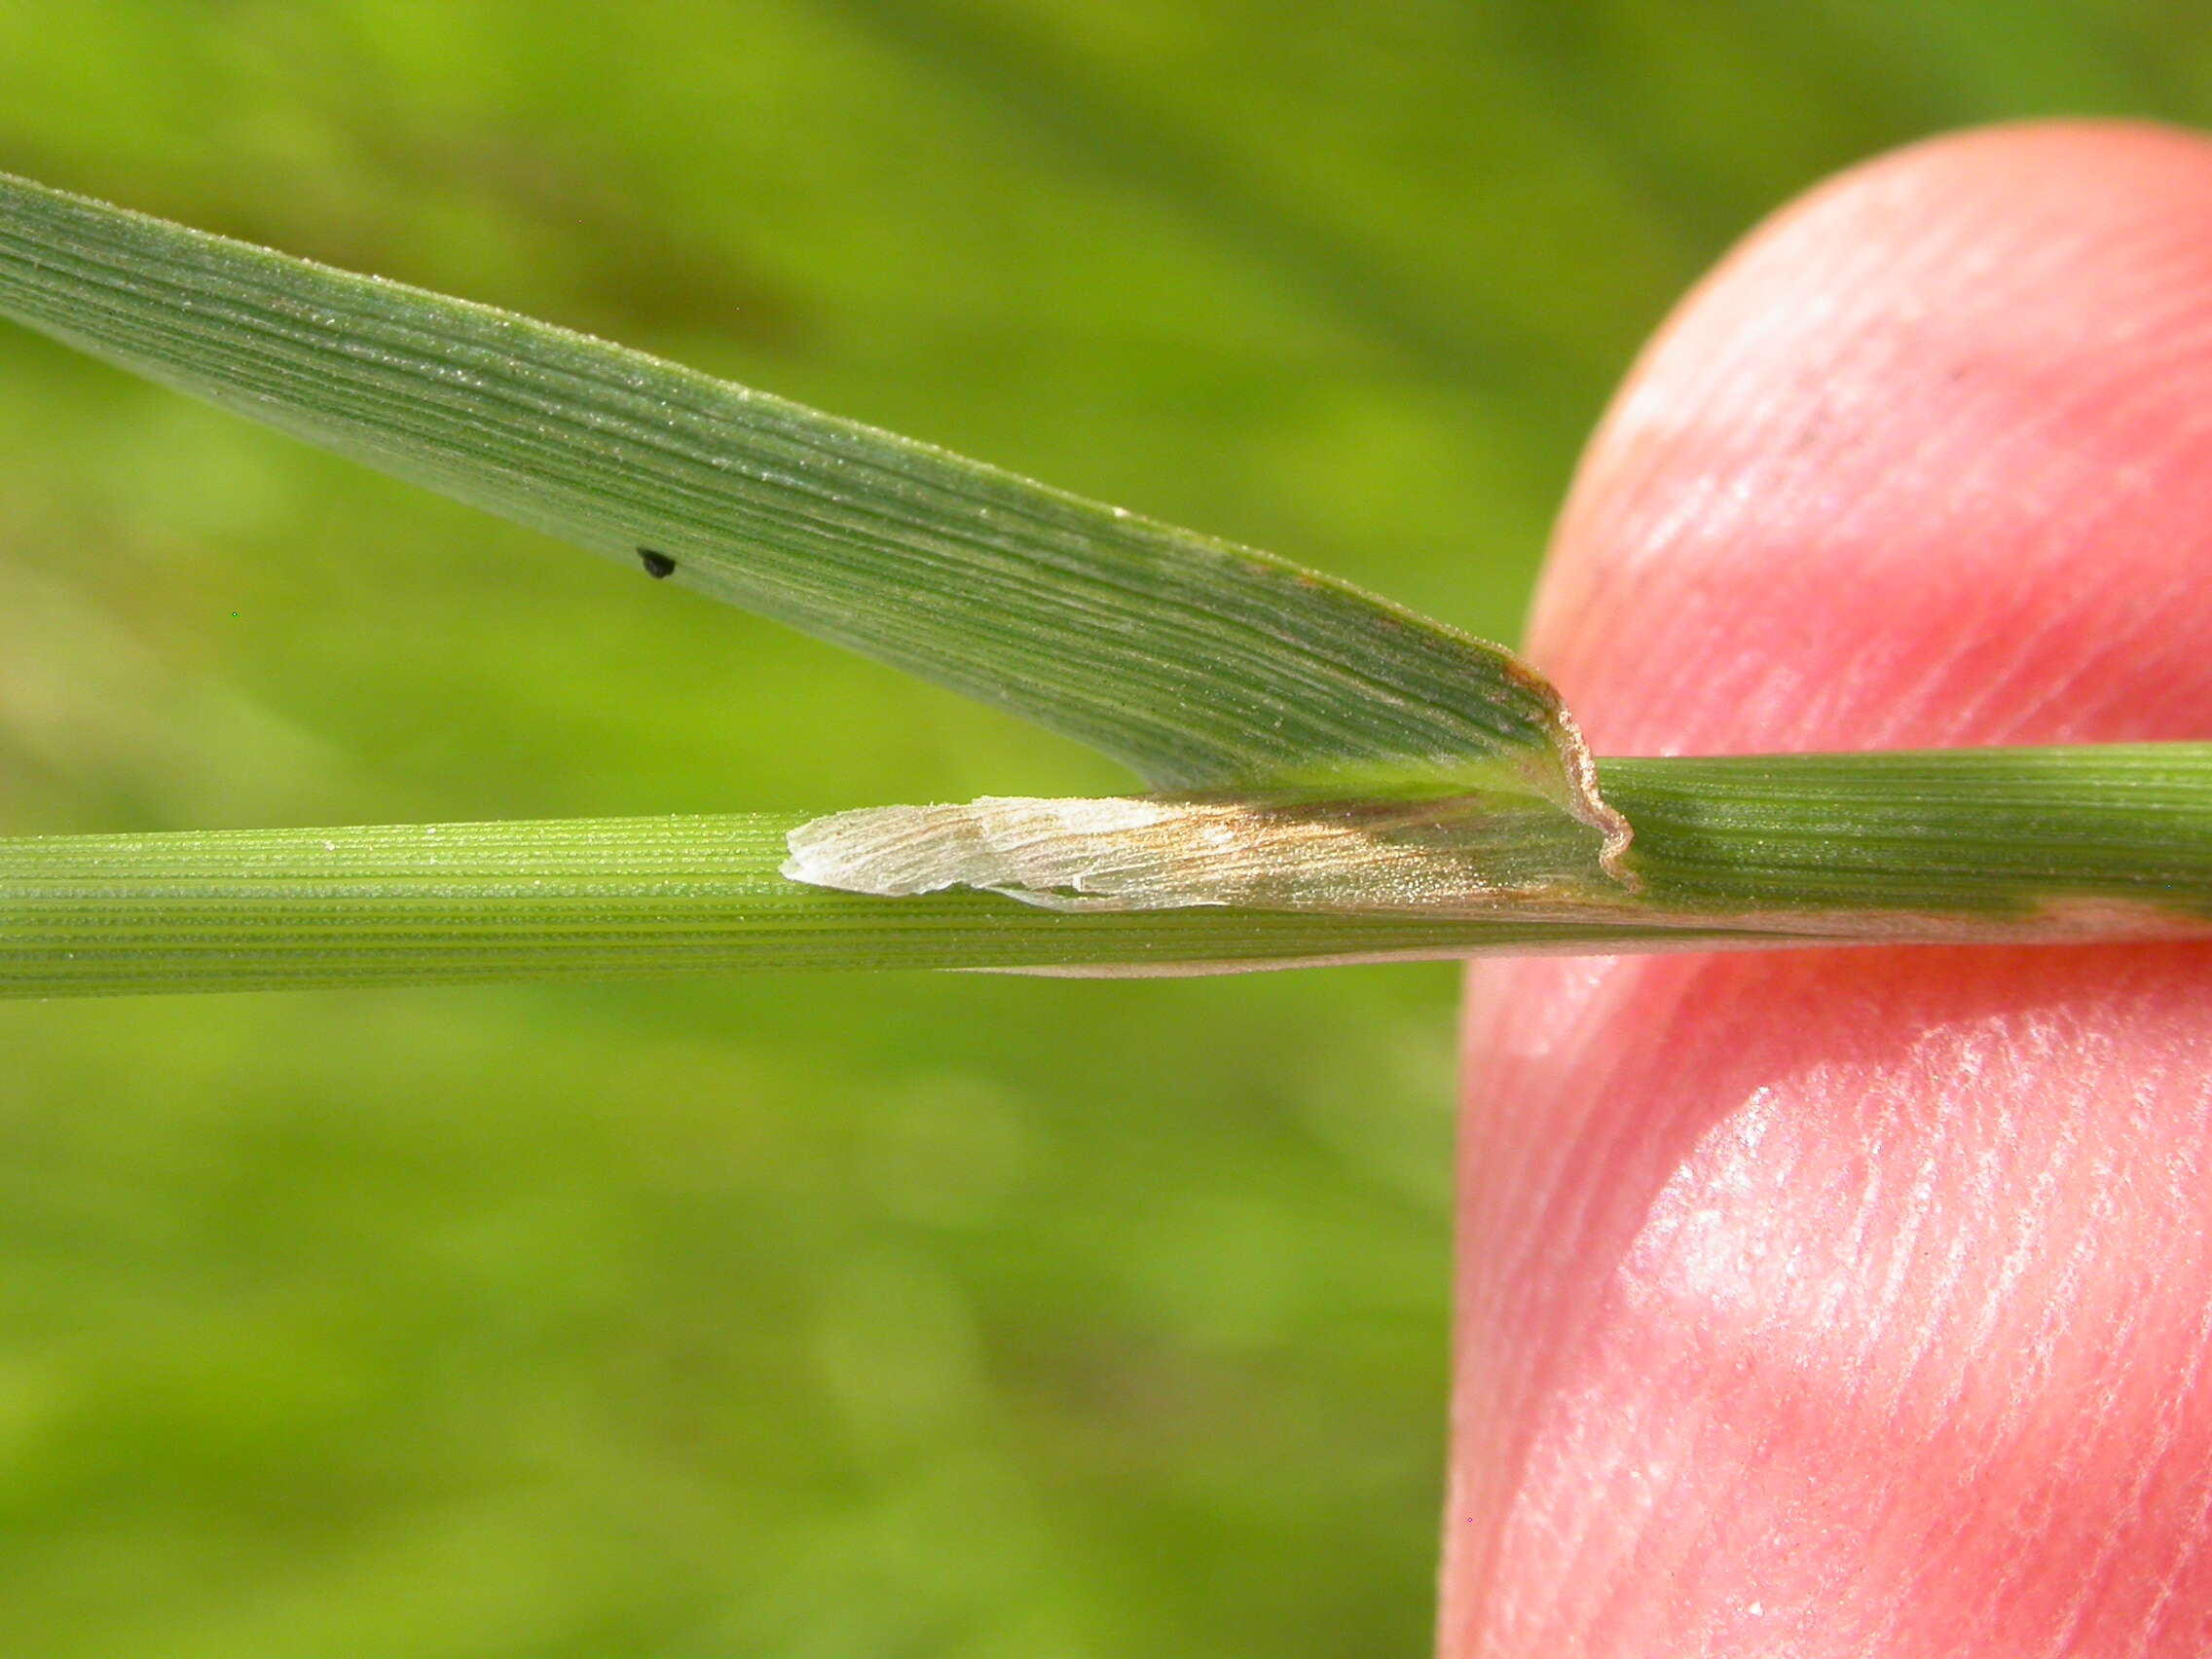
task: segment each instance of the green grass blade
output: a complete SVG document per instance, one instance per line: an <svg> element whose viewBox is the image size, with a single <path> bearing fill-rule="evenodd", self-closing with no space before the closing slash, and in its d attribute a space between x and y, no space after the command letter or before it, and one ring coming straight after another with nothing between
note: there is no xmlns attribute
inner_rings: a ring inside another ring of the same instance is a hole
<svg viewBox="0 0 2212 1659"><path fill-rule="evenodd" d="M28 838L0 842L0 998L630 977L750 970L977 969L1150 974L1460 954L1478 948L1632 942L1647 930L1618 925L1566 930L1408 914L1358 916L1201 908L1144 913L1061 914L974 891L878 900L790 882L777 873L799 814Z"/></svg>
<svg viewBox="0 0 2212 1659"><path fill-rule="evenodd" d="M1584 753L1552 688L1509 654L1268 555L1157 523L621 348L478 305L334 270L0 175L0 313L107 359L420 484L827 638L1032 719L1125 760L1159 788L1214 788L1401 771L1466 770L1547 797L1588 824L1618 830L1595 797Z"/></svg>
<svg viewBox="0 0 2212 1659"><path fill-rule="evenodd" d="M799 815L165 833L0 840L0 997L806 969L985 969L1091 974L1162 974L1530 950L1602 951L1857 942L2071 940L2212 933L2212 745L2108 749L1606 761L1602 770L1640 827L1630 857L1642 887L1585 886L1558 900L1510 895L1493 909L1235 907L1061 910L970 890L877 898L793 881L780 874Z"/></svg>

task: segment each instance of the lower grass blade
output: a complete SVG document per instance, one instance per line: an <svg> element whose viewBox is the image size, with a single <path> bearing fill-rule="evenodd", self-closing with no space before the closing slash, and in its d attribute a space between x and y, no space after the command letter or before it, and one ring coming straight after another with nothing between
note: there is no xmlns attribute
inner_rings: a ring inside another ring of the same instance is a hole
<svg viewBox="0 0 2212 1659"><path fill-rule="evenodd" d="M1494 940L1533 945L1553 931L1409 914L1363 916L1200 908L1144 913L1054 914L995 895L962 891L903 899L867 898L790 881L778 874L797 814L51 837L0 841L0 998L636 977L756 970L980 969L1104 973L1185 973L1389 957L1453 956ZM1622 928L1582 930L1615 940Z"/></svg>
<svg viewBox="0 0 2212 1659"><path fill-rule="evenodd" d="M2046 941L2212 934L2212 744L2131 748L1603 761L1605 789L1632 813L1639 890L1553 905L1517 900L1487 913L1410 907L1050 909L973 890L876 898L791 880L779 873L803 814L55 837L0 841L0 996L23 997L822 969L955 969L1145 976L1542 949L1589 952L1878 941Z"/></svg>

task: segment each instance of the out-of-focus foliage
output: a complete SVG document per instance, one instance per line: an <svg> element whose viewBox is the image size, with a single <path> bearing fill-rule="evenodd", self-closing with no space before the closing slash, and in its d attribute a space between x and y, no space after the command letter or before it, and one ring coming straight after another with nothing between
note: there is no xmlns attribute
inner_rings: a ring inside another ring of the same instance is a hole
<svg viewBox="0 0 2212 1659"><path fill-rule="evenodd" d="M1402 968L1191 984L897 977L0 1007L0 1600L19 1655L1310 1655L1416 1651L1423 1641L1443 1434L1452 975ZM1827 169L1941 126L2037 112L2212 112L2212 49L2158 4L1213 4L1164 0L769 0L769 4L37 3L0 3L0 166L205 226L560 320L1341 572L1481 632L1509 636L1578 435L1668 300L1757 213ZM795 807L1114 789L1122 776L1076 749L887 672L605 567L5 330L0 333L0 832Z"/></svg>

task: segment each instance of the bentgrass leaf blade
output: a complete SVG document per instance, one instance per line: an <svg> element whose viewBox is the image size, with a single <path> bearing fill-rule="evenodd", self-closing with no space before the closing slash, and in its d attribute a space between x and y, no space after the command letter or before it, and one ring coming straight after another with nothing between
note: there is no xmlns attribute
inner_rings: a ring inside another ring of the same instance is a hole
<svg viewBox="0 0 2212 1659"><path fill-rule="evenodd" d="M1622 844L1626 833L1597 799L1584 750L1550 685L1508 653L1272 556L1143 518L604 342L482 306L332 269L0 175L0 313L117 363L395 474L677 582L756 610L1027 717L1120 757L1159 788L1212 788L1455 774L1541 795Z"/></svg>

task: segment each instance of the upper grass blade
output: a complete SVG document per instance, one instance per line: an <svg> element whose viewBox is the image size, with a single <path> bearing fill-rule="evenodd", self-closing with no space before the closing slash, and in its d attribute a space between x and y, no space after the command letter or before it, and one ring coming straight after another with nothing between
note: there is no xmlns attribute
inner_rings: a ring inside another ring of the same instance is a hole
<svg viewBox="0 0 2212 1659"><path fill-rule="evenodd" d="M430 488L784 621L1028 717L1128 762L1154 786L1179 789L1395 780L1435 770L1541 795L1604 833L1612 855L1627 833L1598 800L1584 750L1550 685L1509 654L1271 556L1161 524L637 352L476 304L330 269L0 175L0 313L141 373Z"/></svg>

